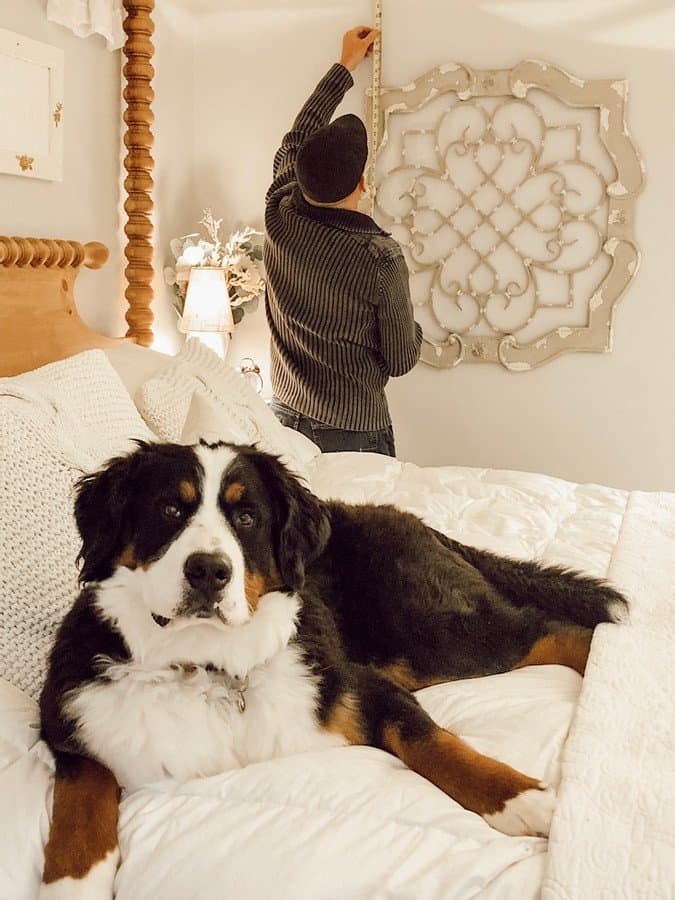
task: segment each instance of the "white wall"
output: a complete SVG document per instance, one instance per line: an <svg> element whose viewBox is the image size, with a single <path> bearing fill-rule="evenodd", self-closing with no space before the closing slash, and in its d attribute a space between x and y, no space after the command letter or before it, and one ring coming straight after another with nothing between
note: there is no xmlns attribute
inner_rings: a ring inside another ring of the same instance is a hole
<svg viewBox="0 0 675 900"><path fill-rule="evenodd" d="M675 12L664 0L418 0L384 0L384 82L402 85L437 63L458 59L475 66L510 66L526 56L547 59L583 77L627 77L631 91L627 120L647 165L647 188L638 203L637 235L643 256L640 274L617 309L613 354L571 354L529 374L515 375L487 365L440 372L420 364L411 375L391 382L388 390L401 456L417 462L496 466L544 471L581 481L593 480L624 487L675 490L675 425L670 398L675 382L671 334L675 333L674 281L670 264L675 193L675 119L669 106L675 93ZM358 22L369 22L373 10L369 0L295 0L291 2L216 0L156 4L156 223L157 267L155 312L158 334L174 350L180 340L161 275L170 238L194 228L204 206L211 205L227 226L262 223L262 202L276 145L314 84L339 53L341 32ZM122 266L119 237L119 53L109 54L101 38L79 39L45 19L43 0L0 0L0 26L65 49L65 179L60 183L0 175L0 233L58 235L83 241L99 239L111 248L111 261L102 272L82 272L77 301L87 322L109 335L123 333ZM253 355L268 370L267 333L262 309L238 326L229 358ZM341 111L362 112L362 93L370 78L364 65Z"/></svg>
<svg viewBox="0 0 675 900"><path fill-rule="evenodd" d="M153 40L155 47L154 59L155 75L153 82L155 97L153 104L155 141L153 149L154 165L154 271L153 331L155 335L154 348L166 352L177 352L183 339L176 329L178 319L171 301L172 289L165 283L163 268L173 263L169 242L175 237L197 230L198 210L195 198L196 165L195 152L200 145L200 136L195 133L194 36L194 21L190 14L169 0L156 3L153 16L155 31Z"/></svg>
<svg viewBox="0 0 675 900"><path fill-rule="evenodd" d="M110 53L101 37L78 38L65 29L46 20L44 0L0 0L0 26L39 41L63 48L65 71L63 125L65 131L63 180L58 183L0 173L0 235L57 237L82 241L97 240L107 244L111 255L107 266L99 271L82 270L77 285L78 308L87 322L101 332L117 335L124 332L124 307L120 300L123 270L118 229L119 174L120 52Z"/></svg>
<svg viewBox="0 0 675 900"><path fill-rule="evenodd" d="M675 365L672 345L675 328L674 278L671 268L675 173L672 157L675 135L672 98L675 93L675 11L666 0L446 0L384 0L384 82L403 85L434 65L456 59L477 67L509 67L523 58L540 58L562 66L580 77L626 77L630 85L628 123L647 165L647 188L638 201L637 237L644 257L638 277L617 309L613 354L571 354L530 373L515 375L494 366L462 366L449 372L419 365L411 375L392 381L388 389L400 456L419 463L447 463L537 470L579 481L595 481L628 488L675 490L675 422L669 393L675 388ZM341 34L350 26L371 19L372 4L363 0L248 3L201 0L194 21L194 198L189 215L210 204L230 227L241 222L260 224L274 149L316 81L339 55ZM253 355L266 366L268 353L263 310L237 328L231 356ZM341 111L362 112L362 92L369 82L368 67L363 65ZM157 196L162 209L168 199Z"/></svg>

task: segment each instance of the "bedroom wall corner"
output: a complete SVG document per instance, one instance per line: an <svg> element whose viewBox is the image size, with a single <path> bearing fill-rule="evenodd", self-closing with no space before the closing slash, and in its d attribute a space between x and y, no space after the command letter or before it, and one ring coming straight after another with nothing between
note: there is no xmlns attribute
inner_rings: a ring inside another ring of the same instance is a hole
<svg viewBox="0 0 675 900"><path fill-rule="evenodd" d="M84 242L94 240L103 242L111 250L108 264L100 271L81 271L76 290L79 310L88 325L105 334L117 335L123 315L123 271L120 234L119 205L120 52L109 52L102 37L78 38L64 28L47 21L44 0L0 0L0 26L28 37L63 49L65 74L63 121L65 131L63 181L57 182L1 174L0 179L0 233L8 235L60 237Z"/></svg>

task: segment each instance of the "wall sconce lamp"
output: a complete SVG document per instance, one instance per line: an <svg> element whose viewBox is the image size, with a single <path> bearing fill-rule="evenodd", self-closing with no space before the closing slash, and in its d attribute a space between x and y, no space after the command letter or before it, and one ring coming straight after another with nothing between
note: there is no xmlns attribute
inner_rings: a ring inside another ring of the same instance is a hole
<svg viewBox="0 0 675 900"><path fill-rule="evenodd" d="M198 339L215 351L221 358L225 357L234 328L234 324L224 269L220 267L194 266L190 272L183 313L179 327L180 331L192 338Z"/></svg>

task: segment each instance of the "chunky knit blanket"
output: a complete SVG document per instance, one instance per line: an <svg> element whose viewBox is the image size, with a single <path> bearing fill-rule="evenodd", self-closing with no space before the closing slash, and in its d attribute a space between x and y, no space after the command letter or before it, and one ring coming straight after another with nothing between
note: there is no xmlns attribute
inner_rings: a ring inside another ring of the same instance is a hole
<svg viewBox="0 0 675 900"><path fill-rule="evenodd" d="M596 631L573 728L564 748L562 764L563 778L549 843L549 862L542 892L542 900L665 900L675 896L675 730L672 723L675 691L675 494L632 492L630 496L608 575L630 598L630 617L620 626L601 625Z"/></svg>
<svg viewBox="0 0 675 900"><path fill-rule="evenodd" d="M76 559L79 549L79 539L73 517L73 488L80 475L96 469L109 458L132 448L131 438L153 439L153 434L143 422L122 383L103 352L96 349L17 377L0 379L0 504L2 508L2 528L0 532L0 675L35 698L39 694L45 675L47 657L56 627L75 598L78 589Z"/></svg>

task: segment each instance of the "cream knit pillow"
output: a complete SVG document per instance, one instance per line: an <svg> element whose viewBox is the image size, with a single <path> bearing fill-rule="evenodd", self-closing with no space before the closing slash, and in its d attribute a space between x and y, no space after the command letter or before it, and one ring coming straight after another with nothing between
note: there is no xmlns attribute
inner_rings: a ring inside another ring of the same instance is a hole
<svg viewBox="0 0 675 900"><path fill-rule="evenodd" d="M0 675L35 698L39 695L46 670L46 660L57 625L74 600L78 592L76 558L80 543L73 517L73 485L82 474L99 468L108 458L133 448L132 438L154 439L103 351L89 351L23 375L0 380Z"/></svg>

